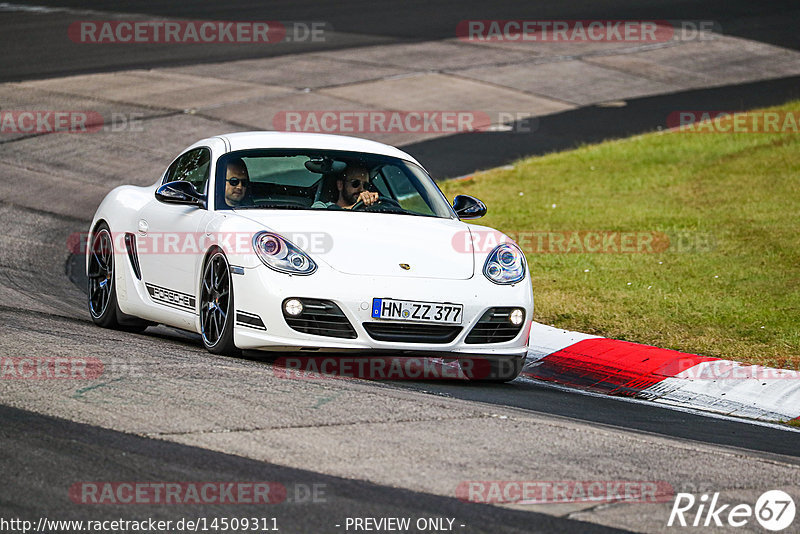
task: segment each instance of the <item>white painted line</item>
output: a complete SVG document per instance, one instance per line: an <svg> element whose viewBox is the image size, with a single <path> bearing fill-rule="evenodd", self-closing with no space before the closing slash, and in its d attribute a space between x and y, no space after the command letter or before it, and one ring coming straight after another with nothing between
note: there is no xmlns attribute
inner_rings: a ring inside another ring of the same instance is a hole
<svg viewBox="0 0 800 534"><path fill-rule="evenodd" d="M735 422L743 423L791 432L800 432L800 428L793 427L764 420L744 419L741 417L736 417L688 406L673 404L660 404L655 404L659 407L685 413ZM546 382L523 375L516 380L535 384L539 386L591 397L610 399L619 402L623 402L653 406L654 404L652 400L618 396L610 396L606 394L583 390L551 382Z"/></svg>
<svg viewBox="0 0 800 534"><path fill-rule="evenodd" d="M108 17L116 19L124 17L139 17L143 18L148 16L140 13L126 13L115 11L105 11L90 9L85 9L39 5L19 4L0 2L0 12L24 12L41 14L60 13L75 15L101 17ZM149 16L153 20L166 20L161 17Z"/></svg>
<svg viewBox="0 0 800 534"><path fill-rule="evenodd" d="M703 362L643 391L641 396L661 402L698 407L720 413L758 419L791 420L800 414L800 372L767 368L760 366L748 366L728 360Z"/></svg>

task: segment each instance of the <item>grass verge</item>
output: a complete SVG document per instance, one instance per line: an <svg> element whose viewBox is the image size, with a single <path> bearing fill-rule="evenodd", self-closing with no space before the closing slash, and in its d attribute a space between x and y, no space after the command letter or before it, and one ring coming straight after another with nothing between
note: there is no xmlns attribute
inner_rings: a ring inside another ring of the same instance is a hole
<svg viewBox="0 0 800 534"><path fill-rule="evenodd" d="M468 194L481 198L490 208L486 217L477 222L504 231L521 242L528 257L536 303L535 320L562 328L684 351L783 368L800 369L800 133L696 133L664 131L523 160L511 166L479 173L467 179L441 183L445 195ZM773 109L800 113L800 100Z"/></svg>

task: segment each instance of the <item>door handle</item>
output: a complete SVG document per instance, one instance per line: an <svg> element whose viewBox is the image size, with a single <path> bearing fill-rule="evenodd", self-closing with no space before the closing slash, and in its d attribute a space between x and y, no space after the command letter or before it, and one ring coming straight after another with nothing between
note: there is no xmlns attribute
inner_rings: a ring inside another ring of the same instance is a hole
<svg viewBox="0 0 800 534"><path fill-rule="evenodd" d="M145 235L146 235L149 228L147 221L142 219L143 220L139 220L138 225L138 230L140 234Z"/></svg>

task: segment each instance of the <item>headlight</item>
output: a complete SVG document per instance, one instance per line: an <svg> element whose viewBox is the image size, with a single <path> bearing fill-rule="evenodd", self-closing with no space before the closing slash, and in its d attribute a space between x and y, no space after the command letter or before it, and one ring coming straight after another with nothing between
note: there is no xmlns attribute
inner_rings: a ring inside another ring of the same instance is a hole
<svg viewBox="0 0 800 534"><path fill-rule="evenodd" d="M491 281L498 284L514 284L524 279L526 270L525 257L521 250L515 245L511 243L504 243L497 246L489 255L485 263L483 271L485 276Z"/></svg>
<svg viewBox="0 0 800 534"><path fill-rule="evenodd" d="M252 242L255 253L266 266L282 273L302 275L309 275L315 272L317 266L310 257L297 247L279 235L266 232L259 232L253 238Z"/></svg>

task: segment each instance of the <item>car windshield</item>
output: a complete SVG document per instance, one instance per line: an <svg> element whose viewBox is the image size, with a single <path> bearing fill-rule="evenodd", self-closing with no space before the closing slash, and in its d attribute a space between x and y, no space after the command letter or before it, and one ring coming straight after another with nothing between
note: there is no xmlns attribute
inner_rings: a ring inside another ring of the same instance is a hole
<svg viewBox="0 0 800 534"><path fill-rule="evenodd" d="M218 209L287 209L378 212L447 218L456 217L443 194L425 171L413 163L397 158L367 153L309 149L265 149L233 152L220 158L217 165L215 204ZM366 195L368 202L360 201Z"/></svg>

